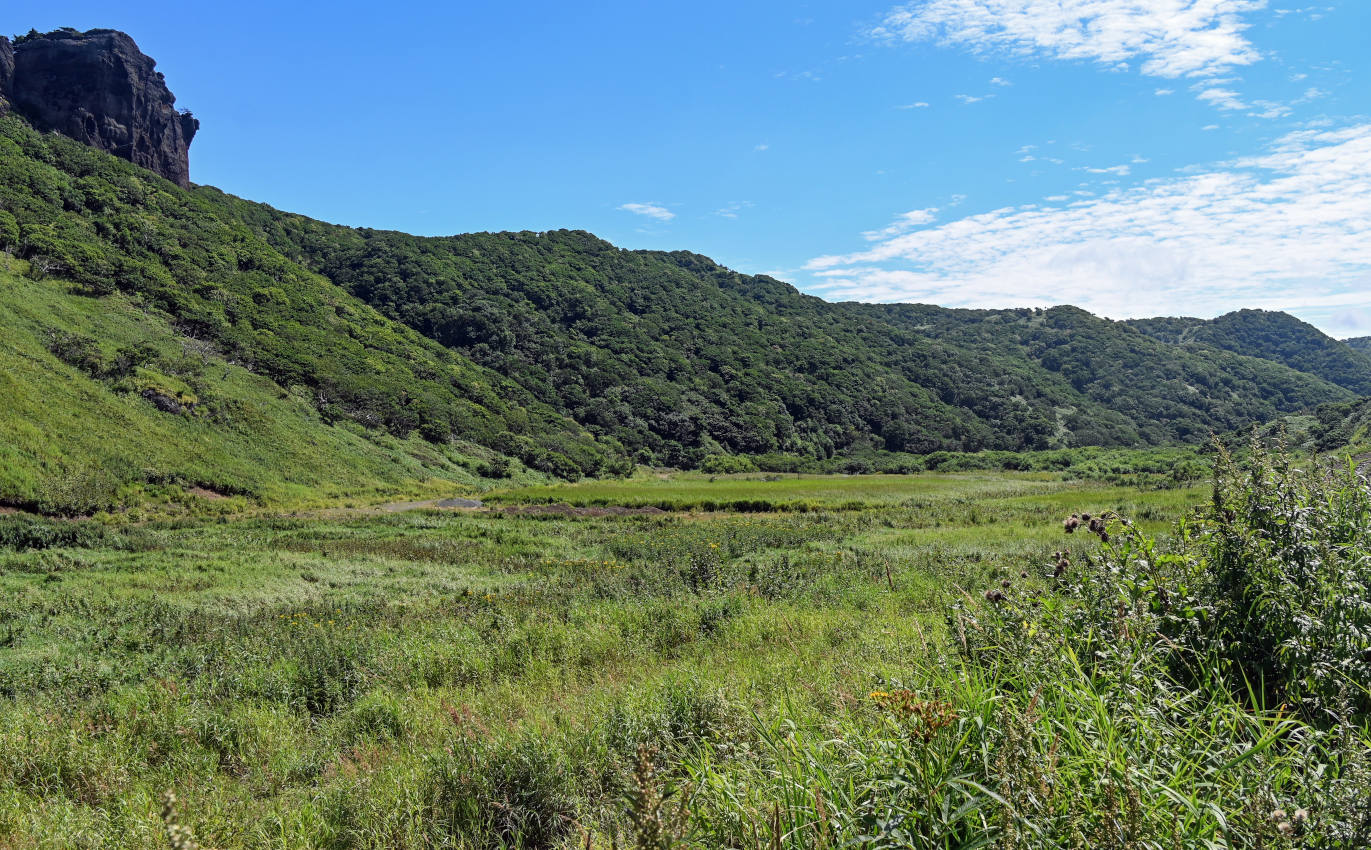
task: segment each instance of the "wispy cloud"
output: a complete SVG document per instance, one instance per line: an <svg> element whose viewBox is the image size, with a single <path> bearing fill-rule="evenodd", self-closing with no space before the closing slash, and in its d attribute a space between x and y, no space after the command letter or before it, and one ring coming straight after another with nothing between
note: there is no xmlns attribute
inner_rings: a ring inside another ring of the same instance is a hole
<svg viewBox="0 0 1371 850"><path fill-rule="evenodd" d="M1064 204L1060 194L1049 199L1053 206L1008 207L933 226L914 225L886 236L896 226L864 236L875 244L855 253L814 258L805 268L821 282L815 289L832 298L877 301L915 301L974 307L1035 306L1069 303L1112 317L1188 314L1213 315L1241 306L1297 310L1331 317L1336 310L1371 309L1371 124L1328 130L1304 130L1283 137L1259 155L1198 169L1188 174L1115 189Z"/></svg>
<svg viewBox="0 0 1371 850"><path fill-rule="evenodd" d="M1013 86L1012 82L997 76L989 79L989 84L1004 87Z"/></svg>
<svg viewBox="0 0 1371 850"><path fill-rule="evenodd" d="M640 203L624 203L616 209L664 222L674 219L676 214L664 206L656 203Z"/></svg>
<svg viewBox="0 0 1371 850"><path fill-rule="evenodd" d="M966 94L958 94L954 97L964 104L973 104L985 100L988 96L974 96Z"/></svg>
<svg viewBox="0 0 1371 850"><path fill-rule="evenodd" d="M1131 173L1131 169L1130 165L1124 164L1105 167L1082 167L1075 170L1083 171L1091 174L1095 174L1121 176L1127 176Z"/></svg>
<svg viewBox="0 0 1371 850"><path fill-rule="evenodd" d="M877 40L940 43L982 53L1000 52L1027 57L1093 61L1117 68L1123 63L1140 62L1143 74L1167 78L1213 75L1258 61L1261 55L1243 34L1247 27L1243 14L1265 7L1265 0L923 0L891 9L870 33Z"/></svg>
<svg viewBox="0 0 1371 850"><path fill-rule="evenodd" d="M863 232L863 238L869 241L876 241L891 238L908 232L914 229L931 223L936 220L939 210L936 208L917 209L899 215L892 224L880 230Z"/></svg>
<svg viewBox="0 0 1371 850"><path fill-rule="evenodd" d="M1230 111L1246 111L1249 116L1271 120L1286 117L1292 112L1291 107L1276 101L1258 99L1249 103L1244 101L1238 93L1230 89L1219 87L1198 87L1196 98L1221 110Z"/></svg>
<svg viewBox="0 0 1371 850"><path fill-rule="evenodd" d="M903 110L914 109L929 108L930 104L922 101L897 106L894 108Z"/></svg>
<svg viewBox="0 0 1371 850"><path fill-rule="evenodd" d="M719 209L715 210L713 214L716 216L729 219L737 219L741 211L753 206L752 202L746 201L741 201L737 202L733 202Z"/></svg>
<svg viewBox="0 0 1371 850"><path fill-rule="evenodd" d="M763 152L769 150L770 145L766 143L760 143L754 146L754 152Z"/></svg>
<svg viewBox="0 0 1371 850"><path fill-rule="evenodd" d="M1218 87L1201 89L1196 95L1197 99L1214 107L1225 110L1246 110L1250 107L1241 100L1237 92L1232 90Z"/></svg>

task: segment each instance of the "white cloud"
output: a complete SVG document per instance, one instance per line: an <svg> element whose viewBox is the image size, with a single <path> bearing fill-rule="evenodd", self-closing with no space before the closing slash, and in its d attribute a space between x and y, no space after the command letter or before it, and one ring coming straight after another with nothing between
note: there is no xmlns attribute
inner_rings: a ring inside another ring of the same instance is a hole
<svg viewBox="0 0 1371 850"><path fill-rule="evenodd" d="M626 203L621 205L617 209L665 222L675 218L675 213L660 204L652 203Z"/></svg>
<svg viewBox="0 0 1371 850"><path fill-rule="evenodd" d="M927 108L931 105L927 102L919 101L914 103L896 106L895 108L903 110Z"/></svg>
<svg viewBox="0 0 1371 850"><path fill-rule="evenodd" d="M862 234L867 241L877 241L883 239L888 239L933 222L937 218L938 208L930 208L913 210L899 215L892 224L878 231L867 231Z"/></svg>
<svg viewBox="0 0 1371 850"><path fill-rule="evenodd" d="M973 96L965 94L958 94L954 96L964 104L973 104L984 100L986 96Z"/></svg>
<svg viewBox="0 0 1371 850"><path fill-rule="evenodd" d="M1107 174L1117 176L1128 176L1131 172L1131 167L1125 163L1120 165L1105 167L1087 167L1077 168L1076 170L1083 171L1093 174Z"/></svg>
<svg viewBox="0 0 1371 850"><path fill-rule="evenodd" d="M1068 302L1113 318L1179 314L1215 315L1241 306L1291 310L1331 317L1338 311L1371 309L1371 124L1332 130L1304 130L1285 136L1260 155L1210 166L1185 175L1113 189L1059 206L1010 207L886 236L883 230L868 248L852 254L813 258L805 268L821 282L813 289L831 298L876 301L918 301L970 307L1043 306Z"/></svg>
<svg viewBox="0 0 1371 850"><path fill-rule="evenodd" d="M1004 87L1013 86L1012 82L997 76L990 79L989 84Z"/></svg>
<svg viewBox="0 0 1371 850"><path fill-rule="evenodd" d="M1278 102L1258 99L1253 102L1254 111L1249 113L1251 116L1270 120L1285 117L1291 113L1291 108Z"/></svg>
<svg viewBox="0 0 1371 850"><path fill-rule="evenodd" d="M1265 0L921 0L891 9L869 34L880 40L912 42L931 41L980 53L1003 52L1026 57L1094 61L1113 67L1137 59L1144 74L1167 78L1214 75L1234 67L1252 64L1262 57L1242 33L1247 27L1242 14L1265 7Z"/></svg>
<svg viewBox="0 0 1371 850"><path fill-rule="evenodd" d="M733 202L713 212L714 216L730 219L736 219L741 211L753 206L752 202L745 201Z"/></svg>
<svg viewBox="0 0 1371 850"><path fill-rule="evenodd" d="M1245 111L1249 116L1270 120L1285 117L1292 112L1290 106L1275 101L1260 99L1255 100L1250 103L1244 101L1238 93L1230 89L1218 87L1198 87L1197 99L1223 111Z"/></svg>
<svg viewBox="0 0 1371 850"><path fill-rule="evenodd" d="M1175 89L1165 88L1157 88L1154 93L1157 96L1167 96L1171 95L1175 93Z"/></svg>
<svg viewBox="0 0 1371 850"><path fill-rule="evenodd" d="M754 152L764 152L769 150L770 145L766 143L758 143L754 148Z"/></svg>
<svg viewBox="0 0 1371 850"><path fill-rule="evenodd" d="M1246 110L1250 108L1247 104L1243 102L1237 92L1224 88L1214 87L1201 90L1196 96L1198 100L1220 109L1233 111L1240 110Z"/></svg>

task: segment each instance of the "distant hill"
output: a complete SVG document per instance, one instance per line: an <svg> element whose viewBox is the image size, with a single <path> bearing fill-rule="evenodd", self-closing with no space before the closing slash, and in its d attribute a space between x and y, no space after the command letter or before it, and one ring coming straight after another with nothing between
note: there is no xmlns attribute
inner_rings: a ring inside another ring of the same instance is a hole
<svg viewBox="0 0 1371 850"><path fill-rule="evenodd" d="M1356 350L1371 354L1371 336L1363 337L1344 339L1344 343Z"/></svg>
<svg viewBox="0 0 1371 850"><path fill-rule="evenodd" d="M974 311L912 305L830 304L768 277L739 274L696 254L621 250L584 232L474 234L436 239L334 226L237 200L234 207L269 243L400 321L506 376L596 433L611 435L645 461L689 466L711 451L829 453L872 447L895 451L1034 449L1073 445L1132 445L1201 440L1212 430L1227 430L1353 394L1321 378L1270 360L1220 349L1168 343L1077 309Z"/></svg>
<svg viewBox="0 0 1371 850"><path fill-rule="evenodd" d="M1331 338L1310 325L1286 313L1246 309L1226 314L1210 321L1185 318L1167 318L1136 320L1129 323L1155 339L1179 345L1206 345L1279 363L1319 377L1362 395L1371 395L1371 347L1357 346Z"/></svg>

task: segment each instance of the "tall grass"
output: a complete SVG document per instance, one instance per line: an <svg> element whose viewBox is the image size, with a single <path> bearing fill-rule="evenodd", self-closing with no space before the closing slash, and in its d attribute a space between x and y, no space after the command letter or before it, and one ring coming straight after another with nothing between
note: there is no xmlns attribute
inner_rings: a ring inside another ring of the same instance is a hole
<svg viewBox="0 0 1371 850"><path fill-rule="evenodd" d="M1371 488L1352 469L1300 468L1256 445L1244 464L1221 457L1210 502L1187 519L1174 546L1162 547L1119 516L1087 517L1090 552L1059 558L1065 569L1032 568L963 599L949 614L951 648L934 653L827 725L807 730L776 721L761 724L765 752L743 767L704 746L682 764L682 773L699 789L690 838L696 846L1033 847L1281 847L1362 848L1371 845L1371 749L1365 665L1371 661Z"/></svg>
<svg viewBox="0 0 1371 850"><path fill-rule="evenodd" d="M992 478L906 482L903 494L863 510L607 517L438 514L165 522L131 529L7 518L0 545L0 847L166 847L170 832L213 848L646 847L1355 847L1367 844L1370 733L1350 675L1366 648L1357 600L1367 561L1366 484L1347 470L1300 470L1260 454L1247 466L1225 459L1213 491L1146 492L1053 481L997 488ZM1062 534L1061 516L1089 509L1100 533ZM1170 534L1182 502L1209 499ZM846 478L825 499L830 506L851 498ZM180 801L163 821L161 800L169 787Z"/></svg>

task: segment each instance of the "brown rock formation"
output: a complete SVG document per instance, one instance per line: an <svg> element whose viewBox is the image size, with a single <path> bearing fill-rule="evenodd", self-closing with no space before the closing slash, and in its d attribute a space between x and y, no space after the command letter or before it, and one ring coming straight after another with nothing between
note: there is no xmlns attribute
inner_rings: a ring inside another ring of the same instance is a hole
<svg viewBox="0 0 1371 850"><path fill-rule="evenodd" d="M153 60L141 52L128 34L102 28L82 33L68 28L45 34L34 33L17 39L12 49L9 99L13 108L41 130L53 130L147 168L182 186L189 186L188 148L199 126L198 120L175 109L175 100ZM8 43L0 47L0 96L4 96L3 82Z"/></svg>

